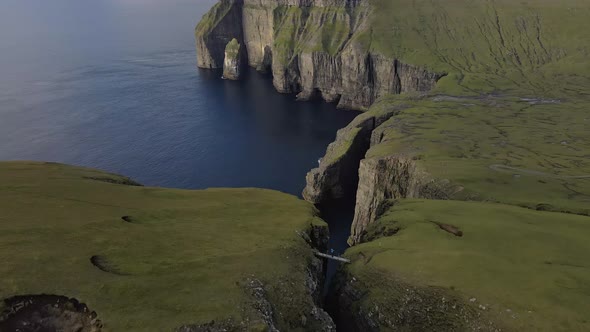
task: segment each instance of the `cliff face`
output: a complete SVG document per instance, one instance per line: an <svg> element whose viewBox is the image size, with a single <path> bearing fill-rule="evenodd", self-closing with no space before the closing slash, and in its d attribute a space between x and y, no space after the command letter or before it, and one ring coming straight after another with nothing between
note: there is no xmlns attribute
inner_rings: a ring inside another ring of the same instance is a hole
<svg viewBox="0 0 590 332"><path fill-rule="evenodd" d="M338 107L365 110L379 97L388 94L430 90L444 74L431 72L370 51L369 46L371 37L370 22L373 9L366 0L222 0L200 22L196 30L198 66L204 68L219 68L223 65L225 45L234 37L245 46L248 64L260 71L272 71L274 85L280 93L296 93L301 101L319 97L330 102L338 102Z"/></svg>
<svg viewBox="0 0 590 332"><path fill-rule="evenodd" d="M426 178L425 175L421 175L411 155L395 155L382 158L373 158L365 159L360 162L359 173L359 182L358 186L354 219L349 240L349 245L355 245L360 241L361 237L367 226L375 221L383 209L383 203L390 199L411 198L415 198L419 197L421 187Z"/></svg>
<svg viewBox="0 0 590 332"><path fill-rule="evenodd" d="M225 48L232 39L236 38L239 43L243 45L241 21L242 22L242 0L225 0L216 4L203 18L197 27L195 33L197 37L196 40L198 67L202 68L211 69L223 68L225 56Z"/></svg>

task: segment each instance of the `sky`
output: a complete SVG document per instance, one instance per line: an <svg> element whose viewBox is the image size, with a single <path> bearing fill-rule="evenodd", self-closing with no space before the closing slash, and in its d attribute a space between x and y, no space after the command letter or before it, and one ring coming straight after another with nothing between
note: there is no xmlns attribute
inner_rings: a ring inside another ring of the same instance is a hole
<svg viewBox="0 0 590 332"><path fill-rule="evenodd" d="M211 0L10 0L0 0L0 77L0 89L18 80L27 79L33 72L35 76L50 75L63 68L55 67L95 64L105 61L110 61L131 56L140 56L151 52L194 49L194 27L203 15L216 1Z"/></svg>

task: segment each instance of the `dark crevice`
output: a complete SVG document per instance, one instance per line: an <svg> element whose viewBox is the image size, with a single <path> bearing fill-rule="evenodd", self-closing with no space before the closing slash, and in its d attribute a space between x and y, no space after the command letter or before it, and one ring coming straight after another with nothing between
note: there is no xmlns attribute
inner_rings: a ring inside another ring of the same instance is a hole
<svg viewBox="0 0 590 332"><path fill-rule="evenodd" d="M143 185L137 182L125 177L118 177L112 176L114 177L104 176L85 176L84 179L103 182L114 184L124 185L131 186L143 186Z"/></svg>
<svg viewBox="0 0 590 332"><path fill-rule="evenodd" d="M355 195L348 195L342 198L328 201L316 206L320 209L322 219L328 223L330 231L330 236L328 246L328 251L337 256L341 256L345 252L348 247L347 241L349 236L354 216L355 202ZM322 290L323 304L323 308L330 316L336 326L336 331L346 331L338 315L339 309L338 298L335 294L335 290L337 286L339 270L342 266L342 263L325 259L325 279Z"/></svg>
<svg viewBox="0 0 590 332"><path fill-rule="evenodd" d="M458 237L461 237L465 234L457 227L449 224L446 224L434 221L432 221L430 222L438 226L440 229L445 231Z"/></svg>
<svg viewBox="0 0 590 332"><path fill-rule="evenodd" d="M378 117L372 117L359 124L360 131L354 139L350 148L346 154L338 163L338 185L341 189L340 196L324 195L320 203L315 205L321 212L321 218L329 224L330 236L328 252L334 255L339 256L343 254L349 246L347 241L350 235L355 212L357 191L359 183L359 166L371 146L371 137L375 129L400 112L400 108ZM327 263L325 282L323 286L324 309L332 318L337 327L337 331L350 331L345 318L339 317L340 305L337 294L341 263L330 260ZM397 228L386 232L390 237L394 235L401 230Z"/></svg>
<svg viewBox="0 0 590 332"><path fill-rule="evenodd" d="M124 273L119 269L111 263L109 262L107 258L103 256L95 255L90 258L90 261L92 265L93 265L100 270L104 272L116 275L122 276L129 275L125 273Z"/></svg>
<svg viewBox="0 0 590 332"><path fill-rule="evenodd" d="M328 253L337 256L341 256L348 247L347 242L350 232L354 215L355 201L355 196L349 196L339 199L326 202L316 206L320 209L322 219L328 223L330 231L330 235L328 245ZM327 268L326 273L326 281L324 289L324 295L326 295L327 291L338 268L342 264L331 260L326 261Z"/></svg>
<svg viewBox="0 0 590 332"><path fill-rule="evenodd" d="M341 256L349 247L347 241L350 235L355 211L356 201L356 197L359 181L359 175L358 171L361 161L365 156L370 147L370 139L377 122L375 118L371 118L361 125L363 128L354 140L353 145L340 165L340 171L339 184L341 188L341 194L338 198L331 197L324 199L321 203L316 205L321 212L321 218L329 224L330 236L328 246L328 253L337 256ZM342 265L342 263L331 260L325 260L326 268L322 295L323 295L324 310L330 315L336 325L337 331L345 331L342 324L338 324L338 308L337 297L333 295L337 278L338 272Z"/></svg>
<svg viewBox="0 0 590 332"><path fill-rule="evenodd" d="M399 74L400 68L400 64L398 60L396 58L394 61L394 93L397 94L401 94L402 90L402 86L401 81Z"/></svg>
<svg viewBox="0 0 590 332"><path fill-rule="evenodd" d="M122 220L126 222L131 223L133 222L133 218L130 216L125 216L121 217Z"/></svg>
<svg viewBox="0 0 590 332"><path fill-rule="evenodd" d="M367 56L365 62L365 66L368 74L367 81L368 85L372 88L374 86L375 82L375 77L373 60L371 54L367 54Z"/></svg>

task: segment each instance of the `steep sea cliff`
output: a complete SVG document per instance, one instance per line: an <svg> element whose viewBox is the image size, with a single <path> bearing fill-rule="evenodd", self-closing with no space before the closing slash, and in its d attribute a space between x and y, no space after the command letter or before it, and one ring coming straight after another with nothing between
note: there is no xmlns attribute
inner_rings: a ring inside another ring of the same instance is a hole
<svg viewBox="0 0 590 332"><path fill-rule="evenodd" d="M301 101L319 97L330 102L338 102L338 107L365 110L380 96L406 92L429 91L445 73L432 72L420 67L404 63L398 59L382 55L369 49L371 36L370 17L373 9L366 0L288 0L280 1L258 0L222 0L202 20L196 30L198 66L202 68L222 68L224 61L224 48L231 39L235 38L246 47L247 63L261 71L272 72L274 85L279 92L296 94Z"/></svg>

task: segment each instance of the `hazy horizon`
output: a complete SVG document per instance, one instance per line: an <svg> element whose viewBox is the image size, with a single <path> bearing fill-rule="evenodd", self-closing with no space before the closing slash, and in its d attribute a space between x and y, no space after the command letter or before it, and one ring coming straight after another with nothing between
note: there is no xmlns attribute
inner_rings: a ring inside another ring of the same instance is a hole
<svg viewBox="0 0 590 332"><path fill-rule="evenodd" d="M0 5L0 88L5 91L19 89L45 80L65 69L93 64L98 64L128 57L144 55L149 52L168 51L172 49L183 51L194 49L194 28L204 13L214 4L217 0L102 0L98 1L80 0L2 0ZM56 64L62 64L62 68L58 68ZM170 8L163 12L162 8Z"/></svg>

